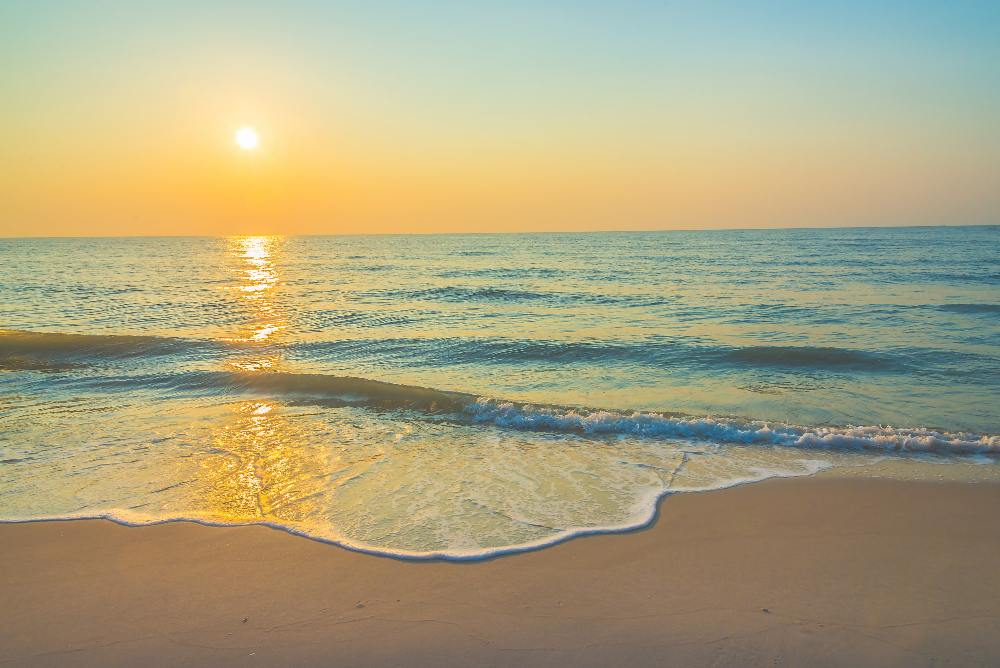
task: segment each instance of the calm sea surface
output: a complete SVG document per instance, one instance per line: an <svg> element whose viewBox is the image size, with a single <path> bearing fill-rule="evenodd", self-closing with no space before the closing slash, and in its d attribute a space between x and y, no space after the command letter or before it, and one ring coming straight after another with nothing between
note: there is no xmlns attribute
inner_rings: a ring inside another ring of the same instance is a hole
<svg viewBox="0 0 1000 668"><path fill-rule="evenodd" d="M359 549L410 556L476 557L550 543L583 532L617 530L649 522L659 496L897 458L940 467L996 467L1000 443L1000 227L496 235L79 239L0 239L0 521L63 517L107 517L132 524L185 518L214 523L266 523Z"/></svg>

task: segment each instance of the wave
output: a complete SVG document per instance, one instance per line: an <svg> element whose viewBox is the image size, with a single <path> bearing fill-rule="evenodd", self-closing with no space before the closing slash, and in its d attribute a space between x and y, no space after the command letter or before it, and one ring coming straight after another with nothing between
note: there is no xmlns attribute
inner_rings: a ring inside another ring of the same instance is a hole
<svg viewBox="0 0 1000 668"><path fill-rule="evenodd" d="M967 304L952 304L942 305L936 308L943 311L967 314L1000 314L1000 304L981 304L969 303Z"/></svg>
<svg viewBox="0 0 1000 668"><path fill-rule="evenodd" d="M203 389L246 392L278 399L290 405L314 405L330 407L356 406L379 410L403 410L445 416L478 424L488 423L504 429L592 434L613 434L662 439L689 439L736 445L765 445L888 452L963 454L1000 454L1000 436L887 426L808 427L784 423L731 418L702 417L673 412L642 412L605 409L524 404L493 398L354 377L280 372L197 372L156 379L151 383L189 390ZM125 387L135 381L114 379Z"/></svg>
<svg viewBox="0 0 1000 668"><path fill-rule="evenodd" d="M333 405L362 405L391 409L402 408L433 412L450 412L461 411L472 395L441 392L434 389L390 383L362 378L330 375L275 372L221 372L217 374L229 388L238 388L258 393L291 397L293 403L307 403Z"/></svg>
<svg viewBox="0 0 1000 668"><path fill-rule="evenodd" d="M934 361L943 358L935 351L914 350L887 352L872 352L834 347L786 346L757 346L739 347L705 344L683 339L657 339L632 342L524 340L495 337L476 338L443 338L425 339L411 338L359 339L301 344L293 344L293 348L307 350L308 354L338 360L365 358L387 358L396 361L409 360L408 366L453 366L463 364L493 364L514 365L539 362L586 365L624 365L659 368L672 367L705 367L752 368L830 371L862 371L874 373L901 371L932 372ZM988 361L969 371L973 375L990 371ZM954 353L946 359L956 359Z"/></svg>
<svg viewBox="0 0 1000 668"><path fill-rule="evenodd" d="M478 288L448 287L438 287L407 293L408 297L414 299L435 299L443 301L464 303L470 301L517 302L551 299L552 295L545 293L531 291L488 287Z"/></svg>
<svg viewBox="0 0 1000 668"><path fill-rule="evenodd" d="M109 393L133 393L139 390L150 392L180 392L195 396L223 396L235 394L246 394L294 405L313 405L331 407L355 406L381 410L407 410L436 414L444 413L461 414L464 406L475 396L456 392L444 392L429 388L391 383L358 377L269 371L189 371L176 373L113 375L109 374L67 375L58 384L64 390L85 390Z"/></svg>
<svg viewBox="0 0 1000 668"><path fill-rule="evenodd" d="M808 427L773 422L692 416L669 412L640 412L518 403L474 394L391 383L358 377L276 371L163 371L142 375L82 374L75 377L72 372L92 366L73 357L125 358L148 355L158 355L223 343L147 336L49 334L0 329L0 371L64 372L66 384L129 391L138 387L217 393L243 392L277 398L288 403L339 406L355 405L384 410L409 410L437 414L450 414L473 423L489 423L502 428L595 434L620 434L651 438L690 438L721 443L893 451L957 453L1000 453L1000 436L885 426ZM451 365L471 361L482 364L493 358L505 363L540 359L570 363L581 359L632 360L649 356L650 343L643 347L589 343L474 341L432 339L419 344L435 348ZM878 370L899 366L897 361L870 353L836 348L788 347L727 348L703 346L701 354L734 364ZM662 341L652 345L675 359L682 354L690 358L694 347ZM376 342L382 353L401 345L400 354L412 354L417 340L384 340ZM328 344L357 353L358 340Z"/></svg>
<svg viewBox="0 0 1000 668"><path fill-rule="evenodd" d="M463 365L520 365L541 362L568 365L625 366L661 369L717 369L740 372L749 368L793 373L824 372L904 373L923 377L961 373L968 383L991 382L1000 375L995 358L979 354L921 348L899 348L875 351L828 346L730 346L686 338L652 337L636 341L614 342L595 340L569 341L493 337L407 338L357 338L282 344L280 348L315 361L356 363L360 360L390 361L404 367L451 367ZM244 349L258 350L262 344L253 342L206 340L150 336L45 333L0 329L0 369L27 370L48 366L53 370L69 370L102 361L177 356L212 358L235 354ZM403 324L409 321L406 316L370 314L348 311L332 315L326 326Z"/></svg>
<svg viewBox="0 0 1000 668"><path fill-rule="evenodd" d="M449 269L437 272L435 275L441 278L488 278L500 280L547 278L566 274L565 270L548 267L471 267L458 269Z"/></svg>
<svg viewBox="0 0 1000 668"><path fill-rule="evenodd" d="M27 358L19 356L7 356L0 359L0 371L32 371L44 373L59 373L76 370L85 369L93 365L85 363L73 362L57 362Z"/></svg>
<svg viewBox="0 0 1000 668"><path fill-rule="evenodd" d="M833 347L787 346L748 346L720 353L719 359L729 362L759 366L800 367L819 369L835 369L844 368L873 371L890 370L898 370L906 367L902 360L867 352Z"/></svg>
<svg viewBox="0 0 1000 668"><path fill-rule="evenodd" d="M201 343L185 339L151 336L113 335L89 335L33 332L18 330L0 330L0 357L9 358L20 356L43 356L52 357L75 356L87 356L107 358L121 358L175 354L183 350L188 350Z"/></svg>
<svg viewBox="0 0 1000 668"><path fill-rule="evenodd" d="M1000 436L885 426L812 427L745 419L694 416L673 412L644 412L578 407L531 405L465 393L392 383L356 377L266 371L228 372L221 371L138 377L88 377L81 381L89 386L134 391L136 384L170 390L244 393L271 398L292 405L310 405L330 407L354 406L386 411L405 410L479 424L487 423L506 429L590 434L617 434L647 438L686 439L736 445L765 445L893 452L961 454L1000 454Z"/></svg>
<svg viewBox="0 0 1000 668"><path fill-rule="evenodd" d="M887 426L805 427L773 422L686 416L674 413L626 412L536 406L499 401L491 398L480 398L464 405L463 410L475 422L488 422L501 427L529 430L569 431L590 434L610 433L655 438L689 438L734 444L764 444L810 448L859 449L885 452L892 451L961 453L1000 453L1000 436L942 432L922 428L912 429Z"/></svg>
<svg viewBox="0 0 1000 668"><path fill-rule="evenodd" d="M533 302L553 306L564 306L570 304L597 306L616 306L624 308L650 308L677 305L677 298L643 294L581 293L540 291L493 287L480 287L474 288L449 286L394 293L399 297L418 300L463 303L472 301L503 304L522 302Z"/></svg>

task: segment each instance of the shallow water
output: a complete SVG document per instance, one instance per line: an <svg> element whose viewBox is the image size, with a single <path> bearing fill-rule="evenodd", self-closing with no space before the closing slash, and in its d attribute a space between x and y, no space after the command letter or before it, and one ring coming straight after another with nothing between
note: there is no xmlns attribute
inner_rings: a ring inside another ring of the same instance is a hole
<svg viewBox="0 0 1000 668"><path fill-rule="evenodd" d="M647 522L663 493L711 489L772 477L867 465L887 457L957 470L995 471L1000 435L1000 227L508 235L73 239L0 239L0 441L0 520L103 516L136 523L184 518L220 523L265 522L361 549L413 556L475 557L549 543L582 532L627 528Z"/></svg>

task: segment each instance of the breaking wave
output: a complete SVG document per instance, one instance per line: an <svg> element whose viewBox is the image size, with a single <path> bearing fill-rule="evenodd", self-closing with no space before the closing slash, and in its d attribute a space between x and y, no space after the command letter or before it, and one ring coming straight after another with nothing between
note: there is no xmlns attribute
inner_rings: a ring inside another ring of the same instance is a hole
<svg viewBox="0 0 1000 668"><path fill-rule="evenodd" d="M761 444L790 446L805 448L858 449L881 451L972 453L1000 453L1000 436L942 432L921 428L896 428L888 426L806 427L771 422L686 416L662 413L626 413L606 410L588 411L521 405L484 398L465 404L464 411L476 422L487 422L503 427L516 429L573 431L589 434L612 433L654 438L689 438L735 444Z"/></svg>
<svg viewBox="0 0 1000 668"><path fill-rule="evenodd" d="M289 403L334 406L355 405L384 410L402 409L453 415L458 419L509 429L597 434L620 434L649 438L694 439L721 443L898 452L966 454L977 453L1000 453L1000 436L993 435L886 426L801 426L776 422L693 416L670 412L635 412L592 408L532 405L460 392L453 392L347 376L269 371L190 371L122 377L109 374L89 375L76 382L94 386L114 387L137 382L152 387L232 393L237 392L277 398ZM91 366L86 360L156 356L221 344L217 342L137 336L50 334L8 330L0 332L0 370L70 373ZM876 367L886 362L877 356L858 351L817 348L731 348L728 358L745 363L826 366L850 365ZM519 351L519 355L534 359L542 350ZM545 349L546 358L558 357L558 350ZM577 355L588 348L578 345L572 349Z"/></svg>

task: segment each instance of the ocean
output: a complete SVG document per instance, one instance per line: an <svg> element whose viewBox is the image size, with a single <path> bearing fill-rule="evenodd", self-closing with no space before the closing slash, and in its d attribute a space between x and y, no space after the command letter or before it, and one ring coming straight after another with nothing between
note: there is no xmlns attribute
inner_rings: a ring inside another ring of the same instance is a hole
<svg viewBox="0 0 1000 668"><path fill-rule="evenodd" d="M915 463L939 477L974 469L978 477L1000 477L1000 226L603 233L358 236L0 239L0 521L102 517L132 525L187 519L212 524L260 523L359 550L412 558L472 559L547 545L584 533L620 531L647 525L665 494L701 492L772 478L870 467L886 462Z"/></svg>

